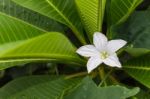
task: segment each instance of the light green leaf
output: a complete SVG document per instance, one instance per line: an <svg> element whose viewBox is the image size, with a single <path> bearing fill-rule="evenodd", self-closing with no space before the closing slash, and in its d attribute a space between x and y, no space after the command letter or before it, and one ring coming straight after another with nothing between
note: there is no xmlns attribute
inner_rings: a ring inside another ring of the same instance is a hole
<svg viewBox="0 0 150 99"><path fill-rule="evenodd" d="M36 36L43 34L44 34L45 30L39 28L25 22L17 19L13 17L12 17L0 12L0 54L2 54L9 50L10 50L23 43L24 41ZM14 62L10 60L4 61L0 60L0 68L1 70L6 68L10 66L13 66L19 64L28 63L26 62L19 62L19 61L14 63Z"/></svg>
<svg viewBox="0 0 150 99"><path fill-rule="evenodd" d="M109 28L108 33L110 34L108 34L111 39L113 37L111 36L115 34L112 34L113 32L113 28L117 28L115 27L119 25L124 22L125 22L130 15L135 9L143 0L111 0L108 2L110 2L108 6L109 6L107 10L107 15L108 21L107 19L108 25L108 30Z"/></svg>
<svg viewBox="0 0 150 99"><path fill-rule="evenodd" d="M123 64L123 66L127 73L129 73L129 75L130 75L135 79L141 83L149 88L150 88L150 63L149 58L150 60L150 55L148 54L149 55L144 55L144 56L133 59L130 60Z"/></svg>
<svg viewBox="0 0 150 99"><path fill-rule="evenodd" d="M47 33L31 39L26 41L12 49L8 49L5 53L0 54L0 58L1 62L11 62L25 62L42 61L58 61L64 63L73 63L79 65L84 65L84 61L78 57L76 53L75 52L76 49L75 48L65 36L59 33L55 32L50 32L52 33ZM62 43L63 41L63 45ZM5 68L7 68L6 66Z"/></svg>
<svg viewBox="0 0 150 99"><path fill-rule="evenodd" d="M67 62L72 63L73 61L74 60L78 60L77 61L73 63L81 64L81 62L79 58L75 53L75 48L66 37L60 34L54 32L43 35L46 31L42 29L27 23L16 18L12 17L0 12L0 57L0 69L4 69L15 65L22 64L29 62L38 61L51 61L53 60L58 61L58 60L64 63ZM63 41L63 45L62 43ZM66 60L65 58L66 56Z"/></svg>
<svg viewBox="0 0 150 99"><path fill-rule="evenodd" d="M10 82L4 86L0 89L0 97L4 99L61 99L62 95L68 90L75 86L80 82L80 79L70 79L66 80L62 77L58 77L42 76L28 76L30 77L25 77L14 80Z"/></svg>
<svg viewBox="0 0 150 99"><path fill-rule="evenodd" d="M27 40L33 37L35 37L39 35L44 34L44 32L48 32L46 31L34 26L22 21L15 18L7 15L3 13L0 12L0 52L1 50L0 54L6 51L8 50L6 49L10 49L13 48L17 45L21 43L25 40Z"/></svg>
<svg viewBox="0 0 150 99"><path fill-rule="evenodd" d="M28 8L43 15L53 19L66 25L72 29L72 30L81 42L85 44L84 38L82 32L83 32L82 27L79 16L78 16L75 6L74 0L11 0L13 1L18 4L19 4L24 7Z"/></svg>
<svg viewBox="0 0 150 99"><path fill-rule="evenodd" d="M88 77L86 78L82 81L82 82L71 94L67 95L64 99L125 99L135 95L139 92L139 88L130 89L124 88L126 87L117 86L113 86L101 87L97 87L97 85Z"/></svg>
<svg viewBox="0 0 150 99"><path fill-rule="evenodd" d="M69 41L65 36L59 33L55 32L50 32L52 33L47 33L45 34L34 38L26 41L20 45L12 49L10 49L6 51L0 55L0 59L4 61L6 60L7 61L8 59L16 61L14 60L18 60L23 61L28 60L32 61L35 60L43 60L47 61L54 60L61 60L63 62L77 62L77 64L79 64L83 63L82 59L79 58L75 52L76 49Z"/></svg>
<svg viewBox="0 0 150 99"><path fill-rule="evenodd" d="M102 32L103 16L104 18L105 6L106 0L76 0L76 4L77 4L78 11L82 20L84 26L86 30L88 37L89 35L90 40L92 40L94 32Z"/></svg>

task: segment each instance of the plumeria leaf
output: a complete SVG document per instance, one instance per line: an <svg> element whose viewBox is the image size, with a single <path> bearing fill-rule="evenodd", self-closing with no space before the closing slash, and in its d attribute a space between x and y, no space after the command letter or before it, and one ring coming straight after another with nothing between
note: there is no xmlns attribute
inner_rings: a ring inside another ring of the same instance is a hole
<svg viewBox="0 0 150 99"><path fill-rule="evenodd" d="M135 97L138 99L149 99L150 95L149 92L148 92L144 90L140 90L140 91Z"/></svg>
<svg viewBox="0 0 150 99"><path fill-rule="evenodd" d="M64 27L62 25L55 21L46 17L35 12L22 7L18 5L13 2L11 1L13 0L0 0L0 12L5 13L7 15L12 16L18 19L19 20L25 21L26 22L32 25L40 28L46 31L57 31L62 32L64 31Z"/></svg>
<svg viewBox="0 0 150 99"><path fill-rule="evenodd" d="M135 9L143 0L108 0L108 4L106 5L108 5L107 10L107 17L108 21L107 19L108 25L108 34L109 38L110 38L114 37L114 33L116 33L112 30L114 30L114 28L127 20L130 15Z"/></svg>
<svg viewBox="0 0 150 99"><path fill-rule="evenodd" d="M129 16L135 9L143 0L111 0L110 5L110 9L109 13L110 17L109 15L110 20L111 21L109 21L111 25L119 24L125 21Z"/></svg>
<svg viewBox="0 0 150 99"><path fill-rule="evenodd" d="M16 49L17 51L16 47L20 46L26 42L32 41L30 40L33 38L42 35L47 32L50 31L64 31L61 29L61 25L60 25L56 22L36 13L32 11L27 10L27 9L17 5L13 2L9 0L0 0L0 58L1 56L0 63L0 70L10 67L22 64L26 64L26 63L35 61L35 57L31 59L31 57L29 57L25 59L15 56L16 57L14 60L14 57L15 53L11 53L11 57L8 58L8 57L4 59L3 55L9 52L13 49ZM40 60L43 61L47 60L47 59L44 58L44 60L39 55ZM33 49L31 50L36 50L32 46ZM19 54L21 55L22 54L23 56L23 53ZM46 41L42 41L44 42L46 43ZM73 47L73 51L75 50ZM58 45L56 44L55 44L53 45ZM51 46L52 48L54 47L52 46ZM45 50L45 48L42 49ZM46 46L48 45L44 45ZM39 49L38 47L37 49ZM71 45L72 47L72 44ZM48 60L49 61L49 58Z"/></svg>
<svg viewBox="0 0 150 99"><path fill-rule="evenodd" d="M128 47L124 50L134 57L137 57L150 53L150 50L145 48L138 48Z"/></svg>
<svg viewBox="0 0 150 99"><path fill-rule="evenodd" d="M149 16L150 18L150 10L146 10L148 11L136 11L127 22L118 29L118 31L117 38L121 38L126 40L130 43L131 47L130 45L126 50L128 52L132 55L135 56L139 56L147 53L150 52L150 45L149 47L150 43L149 44L150 40L150 32L149 34L150 30L150 24L149 26L150 21ZM124 33L121 32L124 31Z"/></svg>
<svg viewBox="0 0 150 99"><path fill-rule="evenodd" d="M62 99L62 94L63 96L65 92L77 85L80 81L80 79L70 79L66 80L64 77L54 76L27 76L29 77L24 77L17 79L14 80L3 86L0 90L0 97L4 99L23 99L21 98L30 99Z"/></svg>
<svg viewBox="0 0 150 99"><path fill-rule="evenodd" d="M124 68L127 73L129 73L129 75L130 75L135 79L147 87L150 88L150 80L149 82L150 76L150 63L149 58L150 60L150 54L149 54L139 57L129 60L125 63L123 65Z"/></svg>
<svg viewBox="0 0 150 99"><path fill-rule="evenodd" d="M47 33L25 41L21 44L11 49L7 49L4 53L0 54L0 59L2 63L9 63L10 61L15 63L16 62L26 62L43 61L59 61L63 63L69 63L82 64L83 66L84 61L77 56L75 52L75 48L64 35L61 34L56 32L50 32L52 33ZM9 65L5 67L6 69ZM62 43L63 41L63 45ZM4 68L3 66L2 68Z"/></svg>
<svg viewBox="0 0 150 99"><path fill-rule="evenodd" d="M99 87L97 87L97 85L88 77L86 77L78 87L71 93L64 97L66 98L63 99L125 99L135 95L139 92L139 88L129 89L126 88L121 86L116 85L116 86Z"/></svg>
<svg viewBox="0 0 150 99"><path fill-rule="evenodd" d="M88 36L92 43L93 33L96 32L102 32L103 16L104 18L105 6L106 0L76 0L76 4L77 4L78 11L82 20L84 26Z"/></svg>
<svg viewBox="0 0 150 99"><path fill-rule="evenodd" d="M57 57L58 53L62 58L65 58L63 53L68 53L68 55L66 57L71 55L71 57L68 57L68 62L71 63L73 62L69 60L75 57L74 56L79 58L75 53L76 48L75 48L67 38L59 33L55 32L48 33L48 31L47 30L37 26L33 24L28 23L28 21L20 20L22 19L18 17L20 16L8 14L7 11L4 11L4 13L0 12L0 68L1 70L10 67L18 65L23 64L30 62L37 61L59 61L55 58ZM48 55L47 51L48 52L52 53L51 54ZM64 61L63 59L63 62L67 62L66 60ZM51 57L48 58L49 55L52 57L50 58ZM24 49L20 48L23 47L24 47ZM58 39L61 38L60 40ZM64 48L65 50L62 49ZM18 51L20 50L21 52ZM62 43L63 41L63 45ZM34 52L34 56L33 54Z"/></svg>
<svg viewBox="0 0 150 99"><path fill-rule="evenodd" d="M79 17L76 9L74 0L11 0L18 4L33 11L37 12L45 16L47 16L47 17L55 20L66 25L72 29L73 33L75 33L75 34L82 43L86 43L85 42L83 34L83 30L80 19ZM36 7L35 5L36 3Z"/></svg>

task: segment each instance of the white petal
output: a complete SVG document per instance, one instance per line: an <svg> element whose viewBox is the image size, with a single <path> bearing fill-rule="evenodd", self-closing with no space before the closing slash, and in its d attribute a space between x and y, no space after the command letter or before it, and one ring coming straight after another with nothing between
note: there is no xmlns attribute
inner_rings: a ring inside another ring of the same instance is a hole
<svg viewBox="0 0 150 99"><path fill-rule="evenodd" d="M102 62L103 61L99 58L101 57L96 56L95 57L91 57L88 61L87 64L87 68L89 74L93 69L94 69L99 66Z"/></svg>
<svg viewBox="0 0 150 99"><path fill-rule="evenodd" d="M112 67L120 67L118 68L122 67L120 62L116 54L114 54L110 56L106 59L102 61L107 65L108 65Z"/></svg>
<svg viewBox="0 0 150 99"><path fill-rule="evenodd" d="M99 53L96 48L92 45L87 45L80 47L76 52L82 56L89 57L94 56L99 54Z"/></svg>
<svg viewBox="0 0 150 99"><path fill-rule="evenodd" d="M123 40L119 39L121 40L112 40L108 42L107 49L110 53L114 53L115 52L121 48L126 45L127 42Z"/></svg>
<svg viewBox="0 0 150 99"><path fill-rule="evenodd" d="M107 37L103 34L99 32L95 32L94 35L94 37L93 42L96 47L99 51L103 50L106 45L108 40L107 41Z"/></svg>

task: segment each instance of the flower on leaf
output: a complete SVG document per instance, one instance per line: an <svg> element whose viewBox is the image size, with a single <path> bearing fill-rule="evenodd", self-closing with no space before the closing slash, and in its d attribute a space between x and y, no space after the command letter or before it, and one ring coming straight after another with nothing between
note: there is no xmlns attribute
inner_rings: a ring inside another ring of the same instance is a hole
<svg viewBox="0 0 150 99"><path fill-rule="evenodd" d="M112 67L116 67L120 68L122 67L120 62L117 56L116 51L117 51L121 48L126 45L127 42L123 40L119 39L115 40L112 40L108 41L107 37L103 34L99 32L95 32L93 37L93 41L94 45L86 45L79 48L76 52L82 56L90 58L89 59L87 63L87 69L89 74L90 72L101 64L103 63L107 65Z"/></svg>

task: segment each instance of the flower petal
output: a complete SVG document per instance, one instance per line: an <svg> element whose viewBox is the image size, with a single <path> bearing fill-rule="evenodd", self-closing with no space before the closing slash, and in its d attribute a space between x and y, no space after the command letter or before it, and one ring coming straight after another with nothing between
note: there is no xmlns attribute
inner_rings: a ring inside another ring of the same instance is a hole
<svg viewBox="0 0 150 99"><path fill-rule="evenodd" d="M103 50L106 45L108 40L107 41L107 37L103 34L99 32L95 32L94 35L94 37L93 42L95 46L99 51Z"/></svg>
<svg viewBox="0 0 150 99"><path fill-rule="evenodd" d="M108 42L107 48L108 52L113 53L120 49L121 48L126 45L127 42L123 40L119 39L120 40L112 40Z"/></svg>
<svg viewBox="0 0 150 99"><path fill-rule="evenodd" d="M87 45L80 47L76 52L81 55L87 57L95 56L99 54L99 53L96 48L92 45Z"/></svg>
<svg viewBox="0 0 150 99"><path fill-rule="evenodd" d="M98 67L98 64L99 66L102 62L102 60L97 56L93 57L92 57L88 60L87 65L87 69L89 74L91 71L97 67Z"/></svg>
<svg viewBox="0 0 150 99"><path fill-rule="evenodd" d="M108 59L103 60L103 62L107 65L111 66L112 67L117 67L121 68L122 67L120 62L116 54L116 53L112 55L107 58Z"/></svg>

